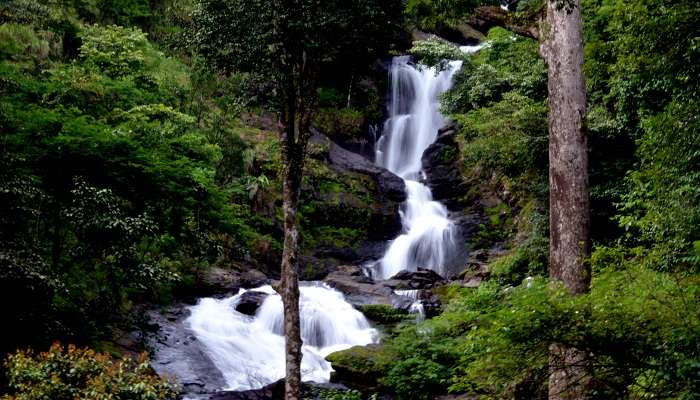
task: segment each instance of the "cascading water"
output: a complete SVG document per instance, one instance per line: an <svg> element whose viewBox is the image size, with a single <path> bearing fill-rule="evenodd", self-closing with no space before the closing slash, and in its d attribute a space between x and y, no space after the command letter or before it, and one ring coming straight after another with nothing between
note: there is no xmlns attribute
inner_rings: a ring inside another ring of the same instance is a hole
<svg viewBox="0 0 700 400"><path fill-rule="evenodd" d="M451 61L444 70L412 65L408 56L394 57L390 70L391 96L388 118L384 126L384 133L377 145L377 163L402 178L406 185L407 199L401 211L403 233L391 242L388 249L381 260L375 264L374 275L383 280L402 270L414 271L419 267L432 269L442 276L446 275L445 263L455 248L456 225L449 219L446 207L433 199L429 188L420 182L422 165L421 158L426 148L436 140L438 129L446 123L439 111L439 96L451 87L454 74L461 68L462 61Z"/></svg>
<svg viewBox="0 0 700 400"><path fill-rule="evenodd" d="M245 390L259 388L283 378L285 374L285 352L283 330L283 311L281 297L268 285L253 290L269 294L253 317L246 315L234 310L245 290L241 289L237 295L223 299L204 298L191 308L191 315L186 321L197 338L204 344L209 356L223 375L229 390ZM366 345L377 341L377 333L362 314L347 303L341 293L321 283L301 285L300 295L301 335L303 340L302 381L326 382L330 379L331 365L325 358L328 354L357 345Z"/></svg>

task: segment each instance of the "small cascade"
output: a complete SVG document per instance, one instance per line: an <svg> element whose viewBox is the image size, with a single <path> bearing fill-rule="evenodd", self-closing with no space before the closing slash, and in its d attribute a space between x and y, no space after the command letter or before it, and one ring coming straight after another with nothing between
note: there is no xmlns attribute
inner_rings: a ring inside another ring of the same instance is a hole
<svg viewBox="0 0 700 400"><path fill-rule="evenodd" d="M401 296L406 297L412 300L412 302L408 310L409 314L416 314L419 321L425 319L425 308L422 301L419 298L420 290L394 290L394 294Z"/></svg>
<svg viewBox="0 0 700 400"><path fill-rule="evenodd" d="M424 152L436 139L438 130L446 122L439 111L439 96L451 87L454 74L461 68L461 61L451 61L443 71L412 64L408 56L394 57L390 71L391 99L389 106L389 117L384 126L383 135L378 142L376 158L379 165L388 169L403 179L406 185L407 199L401 210L403 233L391 242L383 258L376 263L372 275L384 280L403 270L415 271L419 267L432 269L444 277L447 273L445 264L455 249L456 225L449 219L446 207L433 199L429 188L420 182L422 166L421 159Z"/></svg>
<svg viewBox="0 0 700 400"><path fill-rule="evenodd" d="M237 295L222 299L204 298L191 308L191 315L186 322L199 340L203 343L211 359L224 376L227 386L226 390L244 390L260 388L285 377L285 353L283 331L283 311L281 297L268 285L253 290L269 294L253 317L237 312L235 308L245 290L241 289ZM303 340L302 381L326 382L330 379L331 365L325 358L328 354L357 345L366 345L377 341L377 333L362 314L347 303L341 293L321 283L311 283L300 286L301 335Z"/></svg>

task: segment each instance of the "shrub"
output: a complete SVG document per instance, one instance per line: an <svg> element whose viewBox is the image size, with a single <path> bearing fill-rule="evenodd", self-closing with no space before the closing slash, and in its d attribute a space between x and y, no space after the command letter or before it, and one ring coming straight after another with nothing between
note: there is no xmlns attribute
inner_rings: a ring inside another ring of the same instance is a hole
<svg viewBox="0 0 700 400"><path fill-rule="evenodd" d="M21 351L9 356L5 364L8 371L10 394L4 396L2 400L73 400L77 399L94 400L161 400L176 399L178 395L177 387L173 382L163 379L152 373L145 354L141 355L138 360L127 358L115 361L106 355L97 353L92 350L77 348L72 345L65 347L55 342L46 353L35 354L30 351Z"/></svg>
<svg viewBox="0 0 700 400"><path fill-rule="evenodd" d="M30 58L35 58L39 60L45 59L49 53L49 43L38 35L31 27L24 25L20 25L8 23L0 25L0 60L11 58L17 59Z"/></svg>
<svg viewBox="0 0 700 400"><path fill-rule="evenodd" d="M481 108L456 118L461 126L461 149L463 161L468 170L477 169L483 171L483 176L490 176L495 172L511 177L523 176L529 173L538 173L543 176L547 161L547 109L545 104L510 91L502 100L488 107Z"/></svg>
<svg viewBox="0 0 700 400"><path fill-rule="evenodd" d="M432 36L426 40L422 40L413 42L413 46L408 52L414 55L422 64L430 66L437 66L439 70L447 67L447 62L453 60L466 60L466 55L456 45L438 37Z"/></svg>

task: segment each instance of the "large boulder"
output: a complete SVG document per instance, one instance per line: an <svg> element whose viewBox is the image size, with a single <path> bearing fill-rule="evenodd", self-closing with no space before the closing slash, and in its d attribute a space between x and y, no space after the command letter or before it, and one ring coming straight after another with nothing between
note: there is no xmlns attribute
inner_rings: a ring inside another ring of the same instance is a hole
<svg viewBox="0 0 700 400"><path fill-rule="evenodd" d="M199 297L204 297L214 295L223 295L233 293L242 288L247 288L258 287L269 282L267 276L262 272L253 268L252 266L240 265L235 265L231 268L213 267L207 270L203 278L202 288L195 295Z"/></svg>
<svg viewBox="0 0 700 400"><path fill-rule="evenodd" d="M442 303L439 297L428 290L420 291L419 300L423 307L425 317L430 318L434 317L440 314L442 310Z"/></svg>
<svg viewBox="0 0 700 400"><path fill-rule="evenodd" d="M256 313L259 308L263 303L268 296L268 293L258 291L250 290L252 291L247 291L242 294L238 303L235 307L235 310L241 313L252 316L256 314Z"/></svg>
<svg viewBox="0 0 700 400"><path fill-rule="evenodd" d="M375 282L363 274L360 267L349 265L344 265L338 267L325 278L324 281L344 294L347 301L356 306L360 306L368 304L382 304L391 305L391 297L393 292L391 288L387 286L382 282Z"/></svg>
<svg viewBox="0 0 700 400"><path fill-rule="evenodd" d="M331 382L337 383L341 383L346 386L366 393L377 392L380 388L378 378L385 375L390 365L390 361L384 353L381 344L371 344L367 346L356 346L349 349L333 353L325 358L331 362L334 370L331 374Z"/></svg>
<svg viewBox="0 0 700 400"><path fill-rule="evenodd" d="M439 129L436 141L427 148L422 157L423 170L424 170L426 177L425 183L431 190L434 199L442 202L450 209L459 208L464 205L464 197L468 190L468 186L459 169L459 148L455 138L457 131L455 124L451 124Z"/></svg>
<svg viewBox="0 0 700 400"><path fill-rule="evenodd" d="M410 271L404 270L391 277L389 281L391 282L395 289L428 289L444 285L447 281L435 271L428 269L419 268L415 271ZM393 282L399 281L398 285Z"/></svg>
<svg viewBox="0 0 700 400"><path fill-rule="evenodd" d="M389 171L376 165L366 158L358 154L349 151L331 142L329 150L329 160L332 166L342 171L350 171L372 177L377 184L380 196L387 200L400 203L406 200L405 184L402 179Z"/></svg>

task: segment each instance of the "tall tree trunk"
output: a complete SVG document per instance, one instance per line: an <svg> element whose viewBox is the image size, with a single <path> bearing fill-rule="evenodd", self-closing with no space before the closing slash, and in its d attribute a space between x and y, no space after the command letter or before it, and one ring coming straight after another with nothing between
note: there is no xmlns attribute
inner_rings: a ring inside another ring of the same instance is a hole
<svg viewBox="0 0 700 400"><path fill-rule="evenodd" d="M284 240L282 260L281 289L284 308L284 321L286 365L285 398L289 400L300 400L301 380L300 369L302 356L301 349L299 295L297 250L298 246L298 236L296 212L298 203L301 172L301 168L295 160L285 166L283 188Z"/></svg>
<svg viewBox="0 0 700 400"><path fill-rule="evenodd" d="M283 186L284 239L282 259L281 293L284 310L284 323L286 362L285 400L301 400L301 383L302 339L300 333L300 320L298 270L298 242L297 213L307 145L310 135L310 127L312 115L313 94L315 94L315 75L311 75L309 87L301 87L300 91L288 99L287 111L283 117L282 130ZM303 73L307 73L303 63L300 68Z"/></svg>
<svg viewBox="0 0 700 400"><path fill-rule="evenodd" d="M583 44L580 0L548 0L546 18L540 25L541 53L548 66L549 135L550 233L550 261L549 272L552 279L562 282L572 295L587 293L590 285L590 271L586 261L590 253L590 230L587 140L585 120L586 108L586 96L583 69ZM549 400L587 398L590 376L588 372L587 354L583 351L561 343L555 343L550 346Z"/></svg>

